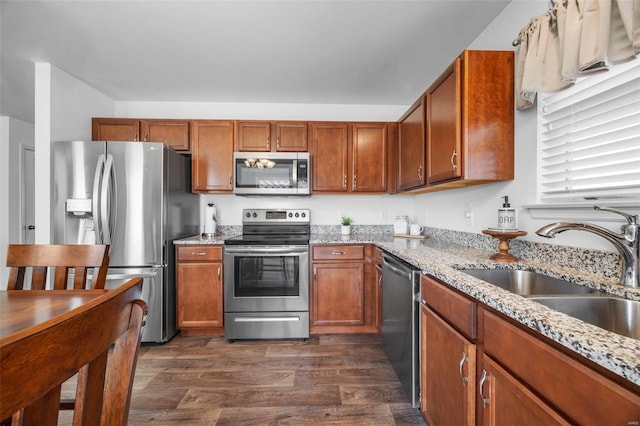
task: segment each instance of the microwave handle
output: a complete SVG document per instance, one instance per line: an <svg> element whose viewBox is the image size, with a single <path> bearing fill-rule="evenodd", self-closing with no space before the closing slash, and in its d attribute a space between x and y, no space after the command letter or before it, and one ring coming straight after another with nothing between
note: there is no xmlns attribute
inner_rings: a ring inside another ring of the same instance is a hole
<svg viewBox="0 0 640 426"><path fill-rule="evenodd" d="M293 160L292 175L292 179L293 183L292 187L294 188L298 188L298 160L296 159Z"/></svg>

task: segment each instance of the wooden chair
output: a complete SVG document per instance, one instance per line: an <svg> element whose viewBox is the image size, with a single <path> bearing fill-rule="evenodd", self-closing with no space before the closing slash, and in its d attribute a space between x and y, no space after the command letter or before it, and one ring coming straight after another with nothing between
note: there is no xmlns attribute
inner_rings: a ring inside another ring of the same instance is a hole
<svg viewBox="0 0 640 426"><path fill-rule="evenodd" d="M140 299L142 284L142 278L135 278L112 290L106 291L86 304L35 326L28 332L22 332L4 342L0 354L2 382L0 413L2 417L11 416L11 425L53 426L57 424L61 384L82 368L89 372L78 384L73 425L91 426L96 425L106 426L126 425L142 330L147 309L146 303ZM33 291L34 298L39 296Z"/></svg>
<svg viewBox="0 0 640 426"><path fill-rule="evenodd" d="M54 290L63 290L70 289L68 283L73 281L73 290L90 289L104 289L107 275L109 260L109 245L55 245L33 244L10 244L8 248L6 266L10 268L7 290L25 290L25 278L31 273L29 290L47 290L48 269L53 267L53 284L49 287ZM61 399L60 404L60 410L75 410L75 401L71 399ZM79 384L85 377L86 371L81 369L78 378ZM87 277L90 270L92 270L92 278L89 282Z"/></svg>
<svg viewBox="0 0 640 426"><path fill-rule="evenodd" d="M23 290L27 269L32 268L32 274L30 286L31 290L42 290L46 289L47 272L49 268L55 268L52 289L62 290L67 289L71 270L73 270L73 289L102 289L105 285L109 259L109 245L51 245L9 244L8 249L6 266L10 268L10 272L7 290ZM87 282L88 270L93 268L93 275L91 281Z"/></svg>

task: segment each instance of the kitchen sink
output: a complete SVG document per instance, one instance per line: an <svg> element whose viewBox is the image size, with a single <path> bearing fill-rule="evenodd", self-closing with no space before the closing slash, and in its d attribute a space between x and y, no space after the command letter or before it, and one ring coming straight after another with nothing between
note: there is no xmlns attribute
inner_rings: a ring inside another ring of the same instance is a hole
<svg viewBox="0 0 640 426"><path fill-rule="evenodd" d="M598 293L596 290L560 279L555 278L542 274L530 271L515 269L460 269L465 273L509 291L522 296L549 295L573 295Z"/></svg>
<svg viewBox="0 0 640 426"><path fill-rule="evenodd" d="M583 297L576 296L570 297L552 296L550 297L532 297L531 299L552 309L576 318L614 333L640 340L640 301L631 300L613 297L601 297L597 296Z"/></svg>

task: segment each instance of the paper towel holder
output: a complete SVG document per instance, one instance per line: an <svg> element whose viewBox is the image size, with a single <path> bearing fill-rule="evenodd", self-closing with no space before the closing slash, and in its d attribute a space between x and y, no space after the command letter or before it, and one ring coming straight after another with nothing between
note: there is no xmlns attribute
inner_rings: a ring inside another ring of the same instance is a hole
<svg viewBox="0 0 640 426"><path fill-rule="evenodd" d="M208 203L205 208L204 225L204 232L200 235L205 238L210 238L215 237L217 224L216 221L216 209L214 203Z"/></svg>

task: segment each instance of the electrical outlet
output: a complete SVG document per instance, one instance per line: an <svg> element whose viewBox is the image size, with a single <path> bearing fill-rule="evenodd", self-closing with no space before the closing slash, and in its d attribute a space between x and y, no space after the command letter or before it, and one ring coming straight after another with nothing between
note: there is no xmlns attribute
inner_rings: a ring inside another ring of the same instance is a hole
<svg viewBox="0 0 640 426"><path fill-rule="evenodd" d="M474 215L472 210L467 210L469 211L465 211L464 215L465 219L465 225L468 226L473 226L473 221Z"/></svg>

